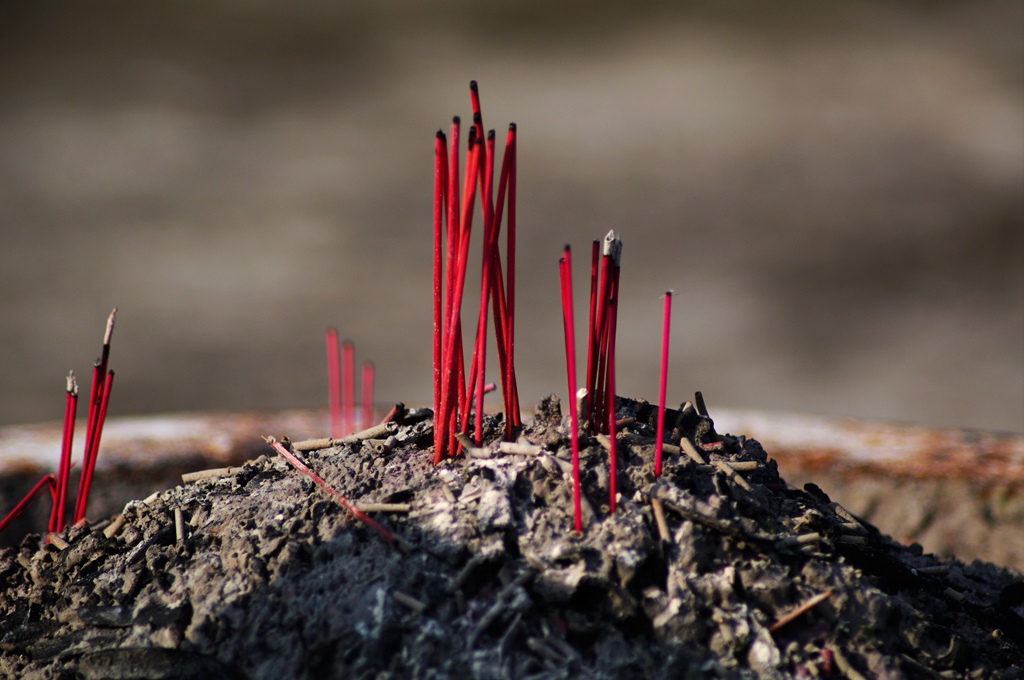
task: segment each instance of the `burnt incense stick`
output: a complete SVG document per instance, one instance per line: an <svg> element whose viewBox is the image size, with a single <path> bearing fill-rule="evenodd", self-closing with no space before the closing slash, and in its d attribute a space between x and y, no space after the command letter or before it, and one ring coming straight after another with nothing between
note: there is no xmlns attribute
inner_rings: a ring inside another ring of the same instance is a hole
<svg viewBox="0 0 1024 680"><path fill-rule="evenodd" d="M571 247L566 244L563 257L559 261L560 269L567 372L568 392L568 399L570 414L570 435L572 459L573 479L574 528L578 532L582 531L579 464L578 431L578 416L575 399L576 391L575 347L571 269Z"/></svg>
<svg viewBox="0 0 1024 680"><path fill-rule="evenodd" d="M362 364L361 383L361 398L362 416L360 426L363 429L371 427L373 417L375 370L374 363L367 361Z"/></svg>
<svg viewBox="0 0 1024 680"><path fill-rule="evenodd" d="M330 436L336 438L342 436L341 380L339 358L339 341L337 329L330 326L326 331L325 338L327 362L330 430Z"/></svg>
<svg viewBox="0 0 1024 680"><path fill-rule="evenodd" d="M53 474L48 474L43 476L31 490L26 495L0 522L0 532L17 519L34 500L44 488L49 487L52 495L55 491L55 478Z"/></svg>
<svg viewBox="0 0 1024 680"><path fill-rule="evenodd" d="M705 402L704 398L701 391L696 391L694 400L695 406L699 415L706 417L708 417L708 413Z"/></svg>
<svg viewBox="0 0 1024 680"><path fill-rule="evenodd" d="M345 340L342 344L342 398L341 402L343 417L343 435L349 434L355 430L354 416L355 408L355 352L354 343L350 340Z"/></svg>
<svg viewBox="0 0 1024 680"><path fill-rule="evenodd" d="M656 428L654 474L658 478L662 472L662 446L664 439L664 423L666 396L668 363L672 291L666 291L664 298L661 359L660 370L659 403Z"/></svg>
<svg viewBox="0 0 1024 680"><path fill-rule="evenodd" d="M474 125L478 127L477 134L482 137L483 131L483 125L482 114L479 91L477 81L471 79L470 84L470 92L471 108L473 116Z"/></svg>
<svg viewBox="0 0 1024 680"><path fill-rule="evenodd" d="M108 408L110 395L114 378L114 371L108 371L103 386L101 400L91 442L87 443L83 466L73 520L75 524L85 517L88 504L88 500L104 424Z"/></svg>
<svg viewBox="0 0 1024 680"><path fill-rule="evenodd" d="M51 514L49 530L59 532L63 530L68 487L71 465L72 447L78 396L78 386L72 370L67 377L66 397L60 462L56 479L57 493Z"/></svg>
<svg viewBox="0 0 1024 680"><path fill-rule="evenodd" d="M276 452L298 471L309 478L318 486L360 521L374 530L386 540L393 544L398 544L398 539L351 503L331 487L319 476L294 455L272 437L264 437L265 441L274 448Z"/></svg>

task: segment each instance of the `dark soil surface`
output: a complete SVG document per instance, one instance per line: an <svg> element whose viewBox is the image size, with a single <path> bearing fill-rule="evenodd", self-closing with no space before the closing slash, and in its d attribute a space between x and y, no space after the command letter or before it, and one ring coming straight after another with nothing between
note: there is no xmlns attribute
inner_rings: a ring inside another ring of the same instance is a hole
<svg viewBox="0 0 1024 680"><path fill-rule="evenodd" d="M555 399L548 399L522 435L543 452L505 455L492 448L432 466L430 412L412 410L400 421L391 450L380 454L367 442L298 453L328 484L357 505L393 504L373 517L402 540L405 550L387 543L278 457L269 454L220 476L179 486L125 506L121 519L66 531L64 549L30 535L19 548L0 551L0 673L9 678L473 678L490 679L751 677L1024 678L1024 580L1018 572L985 563L944 560L897 543L834 503L814 485L790 488L757 441L715 433L712 421L690 409L668 412L669 442L688 438L707 465L683 453L666 453L663 477L653 477L654 408L642 402L619 401L618 417L632 419L618 438L618 509L609 515L607 452L596 439L581 439L584 532L573 533L568 430ZM791 620L793 609L824 593L821 602ZM491 440L498 437L499 418L488 418ZM175 512L180 509L185 530L177 536ZM658 508L664 508L665 536L659 531Z"/></svg>

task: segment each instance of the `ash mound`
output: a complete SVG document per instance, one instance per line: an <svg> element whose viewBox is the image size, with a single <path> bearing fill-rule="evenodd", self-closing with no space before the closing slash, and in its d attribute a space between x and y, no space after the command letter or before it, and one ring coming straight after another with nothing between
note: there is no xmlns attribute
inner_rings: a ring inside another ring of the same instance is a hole
<svg viewBox="0 0 1024 680"><path fill-rule="evenodd" d="M583 534L574 533L568 425L554 397L543 402L514 454L497 450L501 417L487 417L487 447L433 466L429 410L406 411L387 447L358 441L298 454L326 482L400 539L403 550L385 541L275 455L128 504L121 515L92 526L68 529L60 540L42 544L38 535L0 553L0 674L29 679L333 678L454 678L554 680L558 678L1023 678L1024 670L1024 581L1018 572L981 562L942 561L914 546L902 546L833 502L815 485L792 489L757 441L715 433L713 422L690 408L666 413L669 440L661 478L653 476L654 406L618 399L617 509L608 512L608 455L599 438L581 437Z"/></svg>

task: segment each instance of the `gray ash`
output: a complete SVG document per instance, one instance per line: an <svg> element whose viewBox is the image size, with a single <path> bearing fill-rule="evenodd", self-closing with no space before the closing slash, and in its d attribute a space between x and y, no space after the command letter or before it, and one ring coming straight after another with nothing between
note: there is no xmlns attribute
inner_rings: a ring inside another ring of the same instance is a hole
<svg viewBox="0 0 1024 680"><path fill-rule="evenodd" d="M379 456L365 442L299 454L330 485L355 504L408 504L408 511L373 516L411 546L404 552L383 541L277 457L262 456L229 475L181 486L124 507L123 524L68 529L64 551L30 536L17 548L0 551L0 674L13 678L471 678L490 679L750 677L1024 678L1024 587L1019 573L989 564L946 561L899 544L834 503L818 487L791 488L757 441L715 433L712 421L691 409L667 412L669 443L690 440L704 464L683 453L665 454L663 477L653 478L654 407L620 399L616 415L627 422L619 436L618 510L609 516L607 452L595 438L581 437L584 533L573 533L568 427L552 397L522 435L543 453L506 455L489 446L490 458L462 457L433 466L429 422L423 410L405 413L391 451ZM793 609L828 590L832 595L780 627ZM187 535L177 540L174 509L183 512ZM487 418L487 433L499 437L500 418ZM660 533L655 505L664 510L666 536Z"/></svg>

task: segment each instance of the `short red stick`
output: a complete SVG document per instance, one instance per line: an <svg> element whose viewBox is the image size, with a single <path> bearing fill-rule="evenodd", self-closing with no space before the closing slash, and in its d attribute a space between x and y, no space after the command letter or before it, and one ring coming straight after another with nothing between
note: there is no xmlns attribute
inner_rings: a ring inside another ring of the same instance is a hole
<svg viewBox="0 0 1024 680"><path fill-rule="evenodd" d="M330 431L331 438L340 438L342 434L341 381L339 358L339 346L338 331L333 327L329 327L326 332L325 338L328 374L328 384Z"/></svg>
<svg viewBox="0 0 1024 680"><path fill-rule="evenodd" d="M363 363L362 367L361 382L361 404L362 410L361 429L370 428L373 420L374 398L375 365L368 361Z"/></svg>
<svg viewBox="0 0 1024 680"><path fill-rule="evenodd" d="M668 365L671 307L672 291L666 291L664 298L661 361L660 370L659 405L657 416L655 447L655 458L654 473L656 477L662 474L662 447L664 435L664 418L665 412Z"/></svg>
<svg viewBox="0 0 1024 680"><path fill-rule="evenodd" d="M342 345L342 391L343 435L348 435L355 431L354 419L355 407L355 355L354 344L349 340L345 340Z"/></svg>

